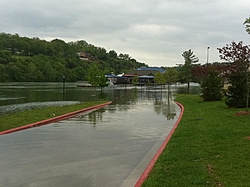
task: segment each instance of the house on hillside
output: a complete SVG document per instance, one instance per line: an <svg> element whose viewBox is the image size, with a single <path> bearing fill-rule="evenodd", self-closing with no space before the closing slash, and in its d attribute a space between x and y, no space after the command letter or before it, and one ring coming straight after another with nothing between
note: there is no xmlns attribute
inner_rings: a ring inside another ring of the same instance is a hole
<svg viewBox="0 0 250 187"><path fill-rule="evenodd" d="M93 60L94 59L90 54L83 52L78 52L77 54L80 59L83 60L88 61L89 60Z"/></svg>

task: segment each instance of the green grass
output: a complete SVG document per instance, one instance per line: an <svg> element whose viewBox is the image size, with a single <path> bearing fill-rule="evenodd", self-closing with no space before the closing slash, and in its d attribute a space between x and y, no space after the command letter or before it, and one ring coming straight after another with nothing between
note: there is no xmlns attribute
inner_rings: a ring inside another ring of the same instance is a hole
<svg viewBox="0 0 250 187"><path fill-rule="evenodd" d="M183 187L212 186L237 187L250 186L250 140L245 137L250 137L250 116L233 116L236 112L245 109L233 109L226 106L224 101L212 102L203 102L198 95L178 95L176 101L180 102L184 106L185 110L183 117L180 123L165 149L163 153L157 161L147 180L143 184L144 187Z"/></svg>
<svg viewBox="0 0 250 187"><path fill-rule="evenodd" d="M75 111L92 106L107 102L108 101L97 101L93 102L86 102L78 104L65 106L56 106L45 108L36 109L15 113L6 115L2 115L0 119L0 132L6 130L17 127L25 125L39 121L47 119L64 114Z"/></svg>

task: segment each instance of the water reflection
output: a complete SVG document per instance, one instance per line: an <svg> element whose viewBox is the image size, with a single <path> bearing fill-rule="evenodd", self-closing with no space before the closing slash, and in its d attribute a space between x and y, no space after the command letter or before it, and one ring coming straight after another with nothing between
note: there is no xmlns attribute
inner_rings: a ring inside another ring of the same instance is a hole
<svg viewBox="0 0 250 187"><path fill-rule="evenodd" d="M158 98L156 98L154 105L155 112L158 114L164 115L168 120L173 120L176 115L175 106L175 104L173 100L172 93L171 91L168 91L167 94L164 95L164 97Z"/></svg>
<svg viewBox="0 0 250 187"><path fill-rule="evenodd" d="M99 109L97 110L99 111L91 111L85 112L82 114L78 115L74 118L69 119L69 120L76 121L80 121L84 122L87 121L91 123L92 123L93 127L95 128L97 123L100 123L101 122L103 118L103 114L105 111L105 109L103 108Z"/></svg>
<svg viewBox="0 0 250 187"><path fill-rule="evenodd" d="M175 112L171 110L171 106L175 103L171 100L175 93L184 93L188 91L185 85L177 85L171 86L171 93L167 93L166 87L148 87L142 86L138 87L130 86L121 86L109 88L106 88L102 90L93 88L88 88L76 87L77 83L66 83L63 86L62 83L0 83L0 115L10 111L19 111L24 110L31 109L35 107L44 106L52 106L56 104L56 103L60 103L60 105L77 102L94 101L102 99L107 100L111 100L113 104L117 106L116 110L124 111L128 110L140 100L154 99L154 106L156 113L165 115L169 119L173 118ZM192 85L189 93L197 93L199 90L199 85ZM63 87L66 90L63 93Z"/></svg>
<svg viewBox="0 0 250 187"><path fill-rule="evenodd" d="M116 118L119 112L119 118L127 117L122 123L126 124L127 123L134 123L134 120L138 122L138 118L137 113L142 113L146 112L143 120L146 120L145 123L147 123L147 120L151 118L151 116L157 116L157 115L164 116L169 121L174 120L177 116L176 105L173 99L172 92L164 90L157 89L153 89L141 90L133 88L129 90L120 90L113 92L114 96L113 102L108 106L104 109L103 108L96 111L85 113L78 116L72 119L74 121L82 122L82 124L91 124L95 129L97 124L101 124L103 119L103 115L105 114L109 116L109 120L113 121L118 119ZM108 96L107 92L102 94L104 94ZM156 115L153 115L152 112L156 114Z"/></svg>

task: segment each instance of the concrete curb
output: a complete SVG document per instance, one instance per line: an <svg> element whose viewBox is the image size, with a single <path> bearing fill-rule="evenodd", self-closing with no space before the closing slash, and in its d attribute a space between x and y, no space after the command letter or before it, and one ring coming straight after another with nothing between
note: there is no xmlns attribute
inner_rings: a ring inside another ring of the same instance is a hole
<svg viewBox="0 0 250 187"><path fill-rule="evenodd" d="M109 102L108 102L94 106L93 106L79 110L62 115L55 117L44 120L30 124L15 128L7 130L0 132L0 135L3 135L27 129L44 125L54 122L55 122L67 119L76 115L83 112L95 109L98 109L106 106L112 103L111 101Z"/></svg>
<svg viewBox="0 0 250 187"><path fill-rule="evenodd" d="M161 146L156 153L153 158L150 162L146 169L145 169L143 173L136 183L134 187L141 187L141 186L143 183L145 181L152 170L155 164L159 157L162 153L168 143L179 123L183 115L184 111L184 106L181 104L177 102L176 103L179 107L180 105L181 111L180 116L178 118L175 124L170 132L164 141Z"/></svg>

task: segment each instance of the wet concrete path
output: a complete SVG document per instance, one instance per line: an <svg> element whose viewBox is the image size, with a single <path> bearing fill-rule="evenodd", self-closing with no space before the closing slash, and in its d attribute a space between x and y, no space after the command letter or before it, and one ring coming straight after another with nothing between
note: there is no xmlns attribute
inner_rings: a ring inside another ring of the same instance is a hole
<svg viewBox="0 0 250 187"><path fill-rule="evenodd" d="M154 98L150 99L147 98L138 100L125 105L114 103L102 109L87 114L83 114L71 119L6 135L0 136L0 186L3 187L9 186L14 187L79 187L85 186L90 187L108 187L133 186L149 163L160 146L165 139L175 123L180 113L180 108L173 102L168 103L163 100L159 101Z"/></svg>

